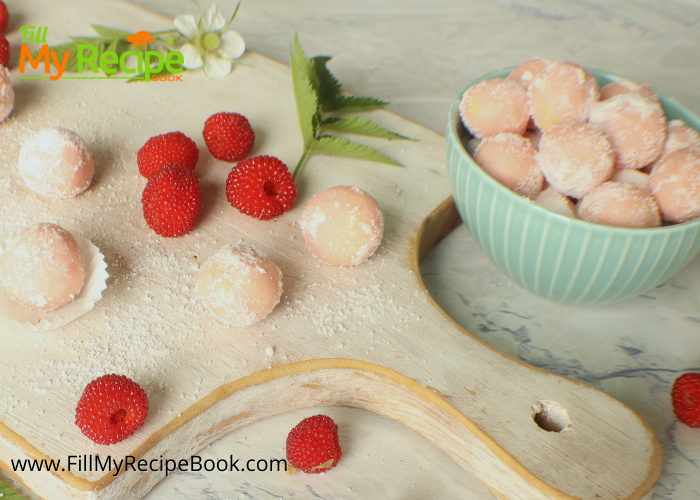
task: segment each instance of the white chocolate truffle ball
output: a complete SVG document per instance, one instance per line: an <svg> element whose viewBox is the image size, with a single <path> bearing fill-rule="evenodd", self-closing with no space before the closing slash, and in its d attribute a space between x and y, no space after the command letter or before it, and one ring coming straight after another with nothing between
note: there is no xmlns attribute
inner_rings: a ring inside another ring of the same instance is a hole
<svg viewBox="0 0 700 500"><path fill-rule="evenodd" d="M661 223L661 217L657 203L651 193L632 184L608 181L604 183L582 198L577 205L577 214L579 218L592 222L614 226L633 228L642 228L659 227Z"/></svg>
<svg viewBox="0 0 700 500"><path fill-rule="evenodd" d="M700 152L700 133L686 124L683 120L675 119L667 122L667 132L666 139L663 150L657 159L642 169L649 174L659 161L671 152L686 148L698 151Z"/></svg>
<svg viewBox="0 0 700 500"><path fill-rule="evenodd" d="M542 189L543 176L536 159L536 151L529 140L519 135L510 133L503 133L483 140L475 152L474 159L486 172L505 186L523 196L534 198Z"/></svg>
<svg viewBox="0 0 700 500"><path fill-rule="evenodd" d="M676 150L684 149L688 148L700 151L700 133L696 130L688 126L683 120L677 119L668 122L667 132L667 136L662 156Z"/></svg>
<svg viewBox="0 0 700 500"><path fill-rule="evenodd" d="M67 231L56 224L42 223L27 228L10 241L0 262L0 281L7 291L15 300L32 309L53 310L71 301L82 289L86 273L83 255L74 237Z"/></svg>
<svg viewBox="0 0 700 500"><path fill-rule="evenodd" d="M631 169L615 169L612 176L610 177L609 181L628 183L633 184L643 189L650 190L649 181L649 175L646 173L639 170Z"/></svg>
<svg viewBox="0 0 700 500"><path fill-rule="evenodd" d="M561 124L586 122L591 108L600 96L599 86L596 79L585 69L572 63L561 61L557 61L550 64L535 77L530 86L528 92L532 117L537 127L546 132L550 128Z"/></svg>
<svg viewBox="0 0 700 500"><path fill-rule="evenodd" d="M13 109L15 97L14 91L12 87L9 72L6 67L0 65L0 122L5 120L11 113Z"/></svg>
<svg viewBox="0 0 700 500"><path fill-rule="evenodd" d="M576 198L580 198L607 180L613 172L614 164L614 152L609 142L602 132L590 125L583 123L571 123L553 127L544 133L540 141L537 156L538 163L548 183L562 194Z"/></svg>
<svg viewBox="0 0 700 500"><path fill-rule="evenodd" d="M465 92L460 102L459 108L462 121L466 128L476 137L491 137L504 132L523 134L527 127L530 118L527 92L521 85L513 81L502 78L495 78L482 81L471 87Z"/></svg>
<svg viewBox="0 0 700 500"><path fill-rule="evenodd" d="M265 318L279 302L282 292L282 272L274 262L251 247L243 245L226 245L209 257L200 270L198 281L198 291L203 302L207 309L224 322L233 326L246 326L251 325Z"/></svg>
<svg viewBox="0 0 700 500"><path fill-rule="evenodd" d="M547 66L553 62L549 59L536 57L538 58L529 59L518 66L508 75L508 79L518 82L526 88L528 88L536 76Z"/></svg>
<svg viewBox="0 0 700 500"><path fill-rule="evenodd" d="M660 103L660 99L656 93L648 85L642 84L626 79L620 79L609 83L602 87L600 91L601 96L600 97L601 100L607 100L617 95L629 93L635 93L647 98L655 102Z"/></svg>
<svg viewBox="0 0 700 500"><path fill-rule="evenodd" d="M572 200L568 197L560 193L551 187L546 187L534 200L535 202L548 209L555 212L569 217L576 218L575 206Z"/></svg>
<svg viewBox="0 0 700 500"><path fill-rule="evenodd" d="M662 151L666 140L667 126L665 114L661 105L650 100L638 94L627 93L615 96L605 101L600 101L593 106L589 118L590 122L600 128L607 137L612 145L616 156L616 167L639 169L644 167L658 158Z"/></svg>
<svg viewBox="0 0 700 500"><path fill-rule="evenodd" d="M649 179L652 192L660 208L664 218L669 221L678 223L685 222L700 217L700 152L689 149L683 149L667 154L654 168Z"/></svg>
<svg viewBox="0 0 700 500"><path fill-rule="evenodd" d="M382 240L384 225L383 215L375 199L364 191L353 187L343 186L335 186L316 195L309 201L302 214L300 224L307 246L315 257L326 263L337 266L349 266L356 265L366 260L375 252Z"/></svg>
<svg viewBox="0 0 700 500"><path fill-rule="evenodd" d="M23 145L20 151L18 166L20 174L29 188L37 193L50 197L67 199L77 196L90 186L94 172L93 158L89 148L82 138L73 132L62 128L47 128L39 131Z"/></svg>

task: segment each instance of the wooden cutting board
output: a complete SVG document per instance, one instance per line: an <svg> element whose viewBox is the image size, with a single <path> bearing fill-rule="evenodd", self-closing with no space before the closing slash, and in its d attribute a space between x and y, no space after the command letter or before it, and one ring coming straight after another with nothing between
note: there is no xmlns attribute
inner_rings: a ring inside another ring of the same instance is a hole
<svg viewBox="0 0 700 500"><path fill-rule="evenodd" d="M16 69L11 72L17 96L14 114L0 126L0 186L0 238L6 239L32 223L54 222L91 240L105 254L110 275L107 288L93 310L60 330L34 334L0 323L0 465L41 496L53 499L141 499L166 473L129 471L118 475L96 471L12 472L11 460L52 458L66 464L70 455L184 459L226 433L254 421L294 409L322 405L350 406L378 412L411 427L442 448L500 499L649 499L662 467L661 448L650 426L630 409L592 387L538 370L500 353L468 334L439 310L422 283L418 264L423 255L460 221L451 201L442 137L386 111L369 114L380 124L417 140L413 142L364 141L407 166L403 169L367 162L316 155L307 162L295 207L274 221L261 221L242 215L225 200L224 183L231 166L210 157L200 135L205 119L217 111L235 111L247 115L258 135L254 154L273 154L292 167L302 152L289 67L248 52L229 77L209 80L199 73L186 73L181 82L125 84L123 80L20 80ZM202 153L197 168L205 203L195 230L179 239L156 236L143 221L140 199L145 182L136 168L135 154L148 137L178 129L196 140ZM223 327L206 312L195 293L200 264L225 243L252 244L275 261L284 273L283 301L264 322L245 328ZM306 201L317 192L333 185L354 185L374 195L386 216L386 229L381 248L367 263L348 269L327 266L311 257L297 223ZM15 168L19 148L35 129L57 125L76 131L88 141L96 158L96 177L89 191L71 200L45 200L25 187ZM76 403L86 383L100 375L114 372L132 377L147 390L152 408L145 425L127 440L109 447L92 444L74 424ZM48 27L49 44L61 43L69 35L90 34L89 22L135 31L168 29L171 21L123 1L91 0L62 3L58 10L52 0L25 0L9 4L14 17L22 23ZM16 68L20 39L15 28L10 36Z"/></svg>

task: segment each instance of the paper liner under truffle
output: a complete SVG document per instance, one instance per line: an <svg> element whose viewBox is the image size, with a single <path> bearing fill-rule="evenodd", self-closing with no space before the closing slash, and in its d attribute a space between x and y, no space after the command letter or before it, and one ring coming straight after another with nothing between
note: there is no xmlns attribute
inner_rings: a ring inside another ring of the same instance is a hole
<svg viewBox="0 0 700 500"><path fill-rule="evenodd" d="M78 318L93 308L94 304L102 298L102 291L106 289L106 281L109 276L106 270L107 266L103 256L97 247L88 240L78 235L74 236L84 257L86 274L83 286L79 294L70 302L56 309L49 311L29 308L12 299L4 287L0 284L0 320L30 331L47 331L57 329ZM4 253L4 249L8 246L8 241L0 242L0 258Z"/></svg>

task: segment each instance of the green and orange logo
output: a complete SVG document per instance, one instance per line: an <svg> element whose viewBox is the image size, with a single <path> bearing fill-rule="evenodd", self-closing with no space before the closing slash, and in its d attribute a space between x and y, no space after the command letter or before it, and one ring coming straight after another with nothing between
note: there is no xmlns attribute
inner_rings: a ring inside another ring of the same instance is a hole
<svg viewBox="0 0 700 500"><path fill-rule="evenodd" d="M170 81L181 80L182 66L185 57L180 51L171 50L164 54L159 51L147 50L148 44L156 38L149 32L143 31L124 37L135 50L122 50L118 52L109 47L100 50L93 44L76 42L51 48L46 41L48 27L26 25L19 28L22 37L19 67L20 75L24 74L27 62L36 71L43 62L45 76L19 76L28 79L48 79L54 82L62 78L79 79L98 79L102 78L141 79L148 81ZM70 69L80 75L89 74L85 76L63 76L70 62ZM27 43L42 43L41 48L33 53ZM112 76L119 71L129 76ZM52 64L55 69L55 74L51 70ZM168 75L161 75L165 71Z"/></svg>

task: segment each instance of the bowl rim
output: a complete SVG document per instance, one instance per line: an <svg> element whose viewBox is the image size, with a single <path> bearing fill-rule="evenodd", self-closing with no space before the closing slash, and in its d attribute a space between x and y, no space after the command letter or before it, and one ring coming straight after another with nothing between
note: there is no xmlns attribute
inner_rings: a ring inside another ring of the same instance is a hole
<svg viewBox="0 0 700 500"><path fill-rule="evenodd" d="M682 223L650 228L630 228L600 224L566 216L545 208L532 200L516 193L502 184L481 168L467 151L459 136L458 125L461 121L458 110L459 103L467 89L484 80L492 78L505 78L516 66L509 66L485 74L473 80L463 88L451 104L448 114L447 130L446 134L448 141L454 143L461 156L479 170L488 183L501 193L512 198L514 202L530 208L542 216L562 222L574 227L578 226L589 231L601 231L609 234L614 233L629 235L639 235L658 236L693 230L700 230L700 217ZM681 104L674 98L652 87L654 91L659 97L666 113L666 102L670 103L696 122L690 123L683 119L686 124L700 133L700 117ZM630 78L593 67L584 67L598 80L602 78L612 81Z"/></svg>

